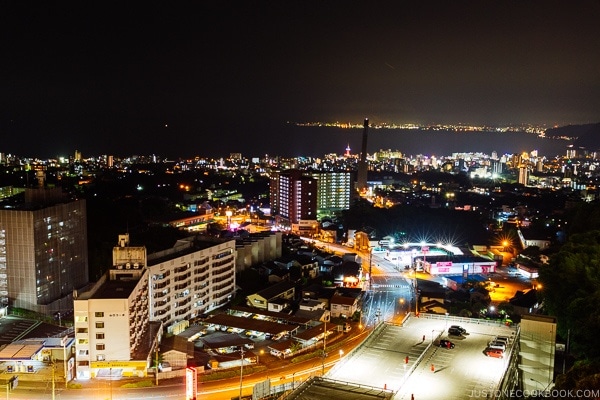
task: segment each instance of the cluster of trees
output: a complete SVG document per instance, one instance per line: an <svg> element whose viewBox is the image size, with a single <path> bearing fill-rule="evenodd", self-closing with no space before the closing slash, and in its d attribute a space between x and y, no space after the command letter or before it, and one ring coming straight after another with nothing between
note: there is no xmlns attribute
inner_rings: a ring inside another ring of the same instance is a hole
<svg viewBox="0 0 600 400"><path fill-rule="evenodd" d="M557 376L555 388L566 389L600 389L600 309L598 305L600 301L600 204L585 204L569 212L569 222L568 239L551 257L549 263L541 266L539 270L539 282L543 284L541 294L545 312L557 317L558 325L557 329L559 336L568 341L568 353L576 361L566 374Z"/></svg>

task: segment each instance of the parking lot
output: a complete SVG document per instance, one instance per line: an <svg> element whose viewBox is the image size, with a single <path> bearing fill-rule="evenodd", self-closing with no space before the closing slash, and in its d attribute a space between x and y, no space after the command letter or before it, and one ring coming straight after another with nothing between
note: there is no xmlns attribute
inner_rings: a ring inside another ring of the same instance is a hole
<svg viewBox="0 0 600 400"><path fill-rule="evenodd" d="M368 341L338 366L332 369L327 377L333 379L397 391L395 399L409 399L413 396L418 399L464 399L475 390L489 390L496 387L506 367L507 358L497 358L489 357L484 354L489 343L496 335L514 337L515 329L504 325L489 323L485 321L448 319L443 317L432 319L422 314L422 318L410 318L404 326L394 325L385 325L372 334ZM460 336L448 335L448 327L459 323L467 332ZM454 348L440 347L440 340L448 339L454 344Z"/></svg>

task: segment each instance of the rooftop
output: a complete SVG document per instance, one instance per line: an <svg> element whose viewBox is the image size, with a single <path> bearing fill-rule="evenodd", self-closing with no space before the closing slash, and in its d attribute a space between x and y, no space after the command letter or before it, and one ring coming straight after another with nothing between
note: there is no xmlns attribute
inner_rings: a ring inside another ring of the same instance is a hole
<svg viewBox="0 0 600 400"><path fill-rule="evenodd" d="M139 280L140 279L133 279L129 280L121 279L116 280L106 280L90 298L93 299L124 299L129 298L132 292L135 288Z"/></svg>

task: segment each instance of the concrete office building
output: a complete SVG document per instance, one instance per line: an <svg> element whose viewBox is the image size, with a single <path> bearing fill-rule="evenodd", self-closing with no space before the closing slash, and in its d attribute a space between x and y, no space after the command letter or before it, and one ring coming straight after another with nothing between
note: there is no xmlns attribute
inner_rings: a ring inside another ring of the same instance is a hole
<svg viewBox="0 0 600 400"><path fill-rule="evenodd" d="M87 223L85 200L71 200L65 197L60 188L50 189L43 187L43 174L39 174L40 188L25 190L25 201L9 209L0 209L0 305L5 311L7 306L26 309L48 315L70 311L73 307L72 296L73 290L81 288L88 283Z"/></svg>

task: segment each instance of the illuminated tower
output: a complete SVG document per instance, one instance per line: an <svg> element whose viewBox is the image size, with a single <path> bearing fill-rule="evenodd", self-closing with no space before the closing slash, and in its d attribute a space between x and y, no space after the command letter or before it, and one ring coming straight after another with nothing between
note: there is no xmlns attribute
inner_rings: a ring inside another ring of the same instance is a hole
<svg viewBox="0 0 600 400"><path fill-rule="evenodd" d="M366 159L367 155L367 145L368 123L369 121L367 117L364 121L364 127L362 139L362 144L360 158L358 166L358 171L356 185L356 189L360 192L367 189L367 163Z"/></svg>
<svg viewBox="0 0 600 400"><path fill-rule="evenodd" d="M350 154L351 150L349 143L346 149L346 151L344 155L345 157L349 157L351 156L351 152Z"/></svg>

